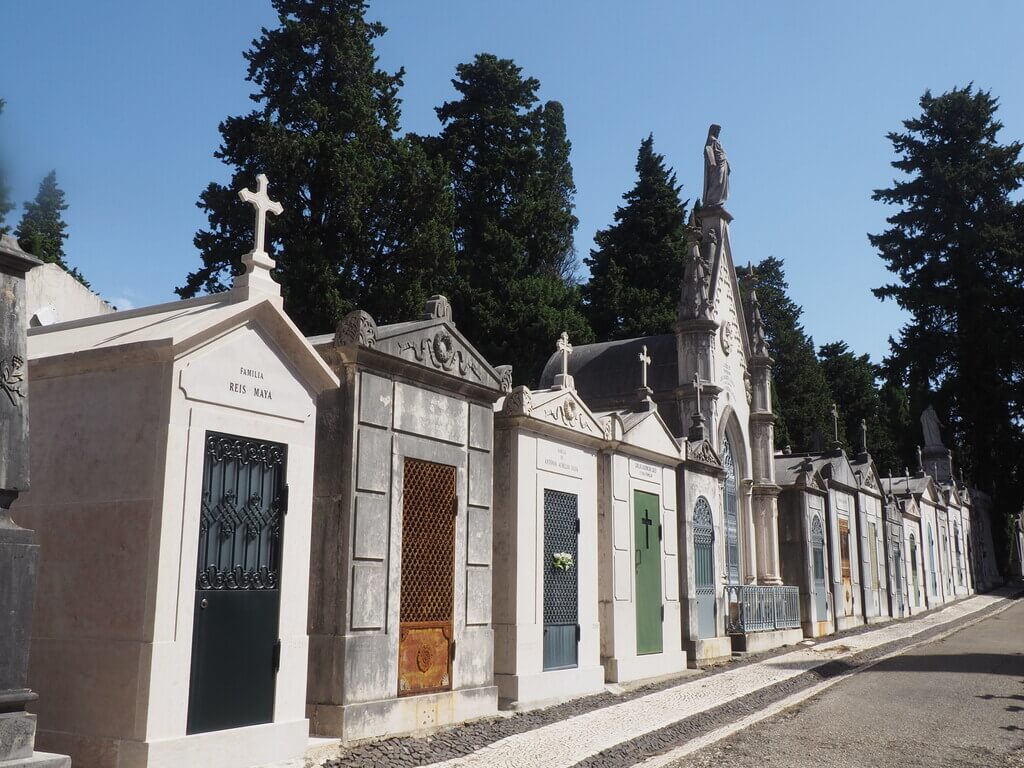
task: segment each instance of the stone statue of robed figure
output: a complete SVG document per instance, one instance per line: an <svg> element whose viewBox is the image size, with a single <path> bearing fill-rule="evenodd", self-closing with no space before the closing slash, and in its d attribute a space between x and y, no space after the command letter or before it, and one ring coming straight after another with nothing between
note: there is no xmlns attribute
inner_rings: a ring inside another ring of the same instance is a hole
<svg viewBox="0 0 1024 768"><path fill-rule="evenodd" d="M721 127L716 124L712 124L709 130L704 152L704 180L702 204L705 208L722 207L728 198L729 188L730 165L724 149L719 139Z"/></svg>

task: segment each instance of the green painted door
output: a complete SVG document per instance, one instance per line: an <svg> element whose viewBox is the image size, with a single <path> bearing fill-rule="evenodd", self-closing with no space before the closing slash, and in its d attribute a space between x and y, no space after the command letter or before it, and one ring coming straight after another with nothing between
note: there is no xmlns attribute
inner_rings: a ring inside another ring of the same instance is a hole
<svg viewBox="0 0 1024 768"><path fill-rule="evenodd" d="M635 545L634 558L635 570L637 655L659 653L663 651L662 638L661 531L659 496L641 491L635 491L634 497Z"/></svg>

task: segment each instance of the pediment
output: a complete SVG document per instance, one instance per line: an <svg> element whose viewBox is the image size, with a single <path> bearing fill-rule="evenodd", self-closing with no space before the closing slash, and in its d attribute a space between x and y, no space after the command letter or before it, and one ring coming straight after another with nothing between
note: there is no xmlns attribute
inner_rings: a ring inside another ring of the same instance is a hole
<svg viewBox="0 0 1024 768"><path fill-rule="evenodd" d="M377 327L367 313L351 313L343 322L336 338L339 343L354 343L426 368L496 390L502 389L503 377L473 346L449 319L439 318Z"/></svg>
<svg viewBox="0 0 1024 768"><path fill-rule="evenodd" d="M178 384L186 399L301 421L309 420L315 408L315 395L284 353L272 342L264 329L255 324L248 324L237 328L188 353L182 360Z"/></svg>
<svg viewBox="0 0 1024 768"><path fill-rule="evenodd" d="M858 488L860 484L859 480L845 454L839 456L831 457L823 468L823 472L829 479L836 483L852 488Z"/></svg>
<svg viewBox="0 0 1024 768"><path fill-rule="evenodd" d="M858 464L855 473L861 487L877 494L881 494L881 481L873 461L871 460Z"/></svg>
<svg viewBox="0 0 1024 768"><path fill-rule="evenodd" d="M722 469L723 467L721 460L710 441L705 439L697 441L687 442L686 457L687 461L694 462L718 469Z"/></svg>
<svg viewBox="0 0 1024 768"><path fill-rule="evenodd" d="M617 421L621 441L645 450L678 459L680 455L679 445L663 419L656 410L638 413L628 412L613 414L613 421ZM612 437L616 437L613 430Z"/></svg>
<svg viewBox="0 0 1024 768"><path fill-rule="evenodd" d="M521 386L514 389L503 399L498 414L508 417L522 416L573 431L589 437L604 438L606 433L604 427L574 390L558 389L530 390Z"/></svg>

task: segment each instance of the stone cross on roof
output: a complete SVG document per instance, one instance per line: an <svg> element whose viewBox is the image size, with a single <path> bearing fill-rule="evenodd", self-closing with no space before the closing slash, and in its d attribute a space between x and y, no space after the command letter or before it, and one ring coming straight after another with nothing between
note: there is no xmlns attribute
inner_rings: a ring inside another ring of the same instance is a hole
<svg viewBox="0 0 1024 768"><path fill-rule="evenodd" d="M573 348L569 340L567 332L563 331L556 343L556 351L561 354L562 362L562 366L561 373L555 376L554 384L554 388L559 389L574 389L574 382L573 377L568 374L568 356L573 353Z"/></svg>
<svg viewBox="0 0 1024 768"><path fill-rule="evenodd" d="M833 418L834 424L834 438L836 442L839 442L839 417L837 405L836 403L833 403L831 407L831 413Z"/></svg>
<svg viewBox="0 0 1024 768"><path fill-rule="evenodd" d="M651 358L648 353L648 349L646 345L643 345L642 350L638 357L641 364L642 376L641 388L647 388L647 369L651 362Z"/></svg>
<svg viewBox="0 0 1024 768"><path fill-rule="evenodd" d="M257 179L257 191L254 192L247 188L239 191L239 199L253 206L256 215L255 228L255 237L253 249L242 257L242 263L246 271L235 280L235 285L246 291L246 295L250 296L255 290L259 293L280 297L280 287L272 280L271 271L275 265L275 261L271 259L265 249L266 231L266 217L268 213L279 215L284 211L283 207L279 202L271 200L268 193L268 180L265 174L258 174Z"/></svg>

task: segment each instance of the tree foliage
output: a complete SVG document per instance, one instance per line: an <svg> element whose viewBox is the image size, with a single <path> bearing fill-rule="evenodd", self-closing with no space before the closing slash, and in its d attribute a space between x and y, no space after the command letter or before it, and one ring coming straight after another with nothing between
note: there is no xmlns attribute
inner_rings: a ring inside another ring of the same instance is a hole
<svg viewBox="0 0 1024 768"><path fill-rule="evenodd" d="M1024 207L1017 199L1024 177L1020 142L999 143L998 99L970 85L936 96L926 91L919 101L920 114L903 122L904 130L887 135L898 157L891 163L901 174L888 188L875 190L874 199L895 207L885 231L868 237L897 280L874 290L879 299L893 299L911 318L890 343L891 352L886 364L908 389L912 414L916 417L931 401L948 426L952 444L961 447L960 460L979 487L989 492L1004 513L1020 508L1022 479L1019 459L1024 443L1024 356L1020 355L1024 310Z"/></svg>
<svg viewBox="0 0 1024 768"><path fill-rule="evenodd" d="M808 451L817 447L832 434L831 392L816 354L813 340L805 331L800 321L803 310L789 296L782 260L769 256L754 267L755 283L770 354L775 361L773 368L773 406L776 417L775 435L777 447L789 446L795 451ZM737 268L740 277L749 276L749 268Z"/></svg>
<svg viewBox="0 0 1024 768"><path fill-rule="evenodd" d="M576 269L572 237L578 221L573 213L574 186L562 106L556 102L538 102L539 80L525 76L513 61L479 53L471 62L458 65L453 85L459 97L443 104L435 110L443 128L439 136L421 140L432 156L443 160L449 170L455 202L456 275L450 297L457 322L472 330L472 340L492 363L512 363L517 382L534 383L560 332L567 331L575 342L585 343L593 337L579 309L579 290L569 279Z"/></svg>
<svg viewBox="0 0 1024 768"><path fill-rule="evenodd" d="M88 287L88 283L78 269L68 265L65 257L64 242L67 238L67 225L61 214L69 207L65 200L65 192L58 186L56 171L50 171L41 182L37 194L33 201L25 203L24 212L15 232L21 248L44 262L57 264L74 277Z"/></svg>
<svg viewBox="0 0 1024 768"><path fill-rule="evenodd" d="M280 22L276 29L264 29L245 54L256 109L247 114L228 118L220 125L222 143L214 155L233 168L230 185L211 183L200 196L199 207L207 213L209 225L194 237L203 263L177 291L182 298L226 289L240 269L240 257L253 247L252 209L237 199L237 190L254 184L258 172L269 175L271 197L283 203L284 213L268 223L268 246L277 261L275 277L281 283L286 308L299 327L307 333L328 331L355 306L367 311L382 323L416 316L431 293L446 291L453 268L452 226L453 202L442 163L428 157L418 142L398 136L403 70L391 74L378 68L373 41L385 33L385 26L365 19L366 3L361 0L272 0Z"/></svg>
<svg viewBox="0 0 1024 768"><path fill-rule="evenodd" d="M640 145L636 166L638 179L634 187L623 195L624 203L614 213L614 224L595 235L596 246L585 261L592 275L583 290L586 314L597 338L605 340L671 332L678 317L679 290L682 282L686 243L685 219L687 202L682 202L674 171L666 166L664 157L654 150L653 136L649 135Z"/></svg>
<svg viewBox="0 0 1024 768"><path fill-rule="evenodd" d="M885 403L877 382L880 371L870 360L868 354L856 355L845 342L839 341L820 346L818 355L821 367L840 417L839 432L840 440L850 453L858 453L862 446L861 422L865 422L867 434L867 447L880 473L884 475L890 471L896 474L901 473L909 458L904 451L905 443L899 438L910 430L909 419L903 420L898 406L893 407L892 399L899 397L899 392L887 388Z"/></svg>

